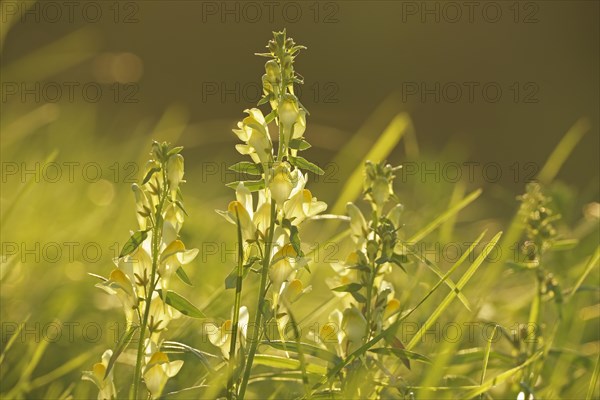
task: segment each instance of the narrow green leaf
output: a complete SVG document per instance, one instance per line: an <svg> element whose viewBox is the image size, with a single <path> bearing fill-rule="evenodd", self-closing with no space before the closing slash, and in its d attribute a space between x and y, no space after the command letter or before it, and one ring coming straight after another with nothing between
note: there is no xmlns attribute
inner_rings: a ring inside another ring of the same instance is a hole
<svg viewBox="0 0 600 400"><path fill-rule="evenodd" d="M325 361L335 363L341 361L340 357L333 353L327 350L308 343L300 343L300 345L304 354L310 355ZM263 341L262 343L274 348L278 350L287 351L298 353L298 342L270 341Z"/></svg>
<svg viewBox="0 0 600 400"><path fill-rule="evenodd" d="M155 173L160 171L161 170L160 167L153 167L148 171L142 181L142 185L143 185L150 181L150 180L154 174Z"/></svg>
<svg viewBox="0 0 600 400"><path fill-rule="evenodd" d="M167 156L168 157L169 157L176 154L180 153L184 148L183 146L177 146L168 151Z"/></svg>
<svg viewBox="0 0 600 400"><path fill-rule="evenodd" d="M591 378L590 383L586 397L586 400L590 400L593 398L596 388L600 371L600 355L598 355L593 373Z"/></svg>
<svg viewBox="0 0 600 400"><path fill-rule="evenodd" d="M506 381L510 378L515 375L524 368L536 360L541 356L543 352L541 351L531 356L528 360L516 367L504 372L489 380L483 384L467 393L463 398L470 399L488 391L493 387L498 385Z"/></svg>
<svg viewBox="0 0 600 400"><path fill-rule="evenodd" d="M589 131L591 126L589 120L582 118L575 123L564 136L549 157L538 175L539 181L546 184L550 183L554 178L577 144L585 134Z"/></svg>
<svg viewBox="0 0 600 400"><path fill-rule="evenodd" d="M285 369L296 370L300 368L300 364L299 360L279 356L263 354L255 354L254 364L258 365L262 365L270 367L277 369ZM306 372L313 374L322 375L327 372L326 367L312 363L307 365ZM303 379L299 375L298 380Z"/></svg>
<svg viewBox="0 0 600 400"><path fill-rule="evenodd" d="M118 258L121 258L130 254L135 251L148 236L148 229L143 231L139 231L135 232L125 244L120 253Z"/></svg>
<svg viewBox="0 0 600 400"><path fill-rule="evenodd" d="M289 148L294 149L301 151L308 149L312 147L306 140L302 139L291 139L289 143Z"/></svg>
<svg viewBox="0 0 600 400"><path fill-rule="evenodd" d="M265 188L265 184L264 180L260 180L256 181L242 181L244 185L250 192L254 192ZM226 186L231 188L235 190L240 182L241 181L236 181L226 184Z"/></svg>
<svg viewBox="0 0 600 400"><path fill-rule="evenodd" d="M467 196L459 202L449 208L444 212L423 228L413 235L407 242L411 243L415 243L419 241L425 237L439 226L444 222L453 216L480 196L483 190L479 189L472 192Z"/></svg>
<svg viewBox="0 0 600 400"><path fill-rule="evenodd" d="M116 348L113 353L107 365L107 366L104 378L108 376L111 370L119 356L127 347L131 341L132 338L135 332L138 328L138 326L133 325L123 334L118 343Z"/></svg>
<svg viewBox="0 0 600 400"><path fill-rule="evenodd" d="M262 173L262 168L260 164L256 164L251 162L243 161L235 164L229 167L230 170L240 173L244 173L252 175L256 175L260 176Z"/></svg>
<svg viewBox="0 0 600 400"><path fill-rule="evenodd" d="M365 296L356 291L357 292L351 292L352 297L358 302L363 304L367 303L367 300Z"/></svg>
<svg viewBox="0 0 600 400"><path fill-rule="evenodd" d="M185 272L183 268L183 267L180 266L176 271L177 276L186 284L190 286L194 286L193 285L191 281Z"/></svg>
<svg viewBox="0 0 600 400"><path fill-rule="evenodd" d="M481 376L480 385L484 385L485 377L487 370L492 342L494 339L498 325L495 325L492 334L487 343L484 356L482 372ZM483 393L481 397L482 399L483 397Z"/></svg>
<svg viewBox="0 0 600 400"><path fill-rule="evenodd" d="M359 290L364 286L358 283L348 283L350 284L343 285L332 289L333 291L342 292L355 292Z"/></svg>
<svg viewBox="0 0 600 400"><path fill-rule="evenodd" d="M416 333L408 344L406 349L410 350L415 347L425 333L431 326L442 314L450 304L456 295L457 291L461 291L477 270L492 250L502 235L502 231L496 234L470 266L460 279L456 285L456 289L450 292L431 314L427 320ZM454 271L471 253L482 239L483 232L478 238L450 269L449 273Z"/></svg>
<svg viewBox="0 0 600 400"><path fill-rule="evenodd" d="M400 358L405 357L413 360L420 361L428 363L431 363L431 360L427 357L421 354L414 352L397 348L374 348L367 350L370 352L386 355L392 355L396 356Z"/></svg>
<svg viewBox="0 0 600 400"><path fill-rule="evenodd" d="M343 214L347 202L355 200L360 194L363 188L363 169L364 163L368 160L377 162L386 159L391 152L396 146L404 135L409 129L412 123L407 113L400 113L394 117L354 171L348 179L332 209L332 214ZM358 143L353 143L352 146L348 145L350 151L355 151L360 148ZM343 159L335 158L334 165L342 165ZM354 137L359 137L357 133Z"/></svg>
<svg viewBox="0 0 600 400"><path fill-rule="evenodd" d="M594 267L598 265L598 262L600 258L600 246L598 246L595 252L589 259L584 269L584 271L574 286L570 291L568 301L569 301L578 290L583 283L585 279Z"/></svg>
<svg viewBox="0 0 600 400"><path fill-rule="evenodd" d="M291 164L297 167L311 172L318 175L324 175L325 171L315 164L309 161L302 157L298 156L297 157L289 156L288 159Z"/></svg>
<svg viewBox="0 0 600 400"><path fill-rule="evenodd" d="M176 309L183 314L190 317L195 318L201 319L206 318L205 314L185 298L172 290L168 290L166 294L165 301L166 303ZM163 296L162 289L156 290L162 298Z"/></svg>

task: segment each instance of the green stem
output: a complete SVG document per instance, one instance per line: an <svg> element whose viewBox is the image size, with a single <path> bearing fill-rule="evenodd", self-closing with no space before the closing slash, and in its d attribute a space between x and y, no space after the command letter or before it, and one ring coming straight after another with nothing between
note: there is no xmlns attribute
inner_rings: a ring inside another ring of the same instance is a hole
<svg viewBox="0 0 600 400"><path fill-rule="evenodd" d="M256 312L251 334L249 338L251 342L247 360L245 367L243 376L238 395L238 399L243 400L248 383L254 358L260 339L260 328L262 321L262 311L264 306L268 273L271 259L271 250L273 238L276 213L275 202L271 200L271 218L267 241L265 244L265 249L261 274L260 288L259 288Z"/></svg>
<svg viewBox="0 0 600 400"><path fill-rule="evenodd" d="M239 319L239 310L241 302L242 283L243 271L243 247L241 225L237 211L236 209L237 227L238 251L238 263L237 270L236 289L234 305L232 335L229 352L229 372L227 388L227 398L232 399L234 393L233 388L234 377L233 376L234 372L237 338Z"/></svg>
<svg viewBox="0 0 600 400"><path fill-rule="evenodd" d="M152 295L155 290L157 282L156 275L158 267L158 259L159 243L162 232L162 226L158 222L160 218L166 197L168 193L168 182L166 173L163 166L163 178L164 186L163 191L160 197L159 203L156 208L155 221L152 231L152 270L150 280L150 290L146 293L145 305L142 323L140 329L140 335L138 345L131 399L138 400L139 386L141 379L142 359L144 352L144 340L150 312L150 308Z"/></svg>

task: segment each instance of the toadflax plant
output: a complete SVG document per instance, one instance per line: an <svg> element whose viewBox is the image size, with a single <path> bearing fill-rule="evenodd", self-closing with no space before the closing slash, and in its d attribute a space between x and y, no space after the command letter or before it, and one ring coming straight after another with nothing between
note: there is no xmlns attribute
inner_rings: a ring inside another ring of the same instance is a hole
<svg viewBox="0 0 600 400"><path fill-rule="evenodd" d="M84 372L83 378L94 382L99 390L98 399L123 398L123 393L118 392L113 381L115 361L132 341L137 331L137 348L133 356L134 362L133 379L130 394L131 399L139 399L142 378L147 392L142 398L159 398L168 380L177 374L183 364L182 360L171 361L166 353L160 350L164 340L163 336L171 319L176 318L181 314L193 315L201 313L182 297L170 289L173 276L177 275L185 281L189 281L181 266L190 263L198 253L197 249L187 249L178 236L184 221L185 211L183 207L180 185L183 181L184 161L180 147L171 148L167 143L154 142L152 146L151 159L146 165L144 177L140 185L133 184L132 188L135 195L137 220L139 227L125 244L115 262L116 268L110 273L109 278L96 285L107 293L117 297L123 306L127 329L114 350L110 349L103 354L101 362L94 365L91 371Z"/></svg>
<svg viewBox="0 0 600 400"><path fill-rule="evenodd" d="M295 94L294 86L303 82L294 69L294 60L303 47L297 44L283 32L273 32L273 38L267 45L268 53L257 54L268 59L262 79L264 95L257 105L270 104L270 111L266 116L258 107L246 110L247 115L233 131L242 142L235 146L239 153L249 156L252 161L244 161L230 167L234 171L255 176L255 180L241 181L227 184L236 190L236 199L230 203L226 211L218 211L228 221L237 226L238 248L238 263L226 281L227 288L236 288L232 319L220 326L212 325L208 334L212 343L221 348L228 363L227 397L244 399L258 345L265 335L264 327L275 318L280 327L293 317L288 305L306 290L300 280L295 279L296 271L307 266L307 259L302 251L299 228L303 221L324 211L327 206L306 189L307 175L304 171L322 174L322 170L298 154L311 146L304 138L307 112ZM251 270L260 276L253 317L249 315L246 307L241 305L244 278ZM270 132L277 129L277 143L273 143ZM254 321L246 327L248 320Z"/></svg>
<svg viewBox="0 0 600 400"><path fill-rule="evenodd" d="M337 275L327 281L332 290L342 298L343 310L336 309L330 314L329 323L323 326L318 333L319 341L343 359L371 340L394 322L400 312L400 302L394 296L394 286L385 278L396 267L402 268L406 257L397 250L400 245L397 233L401 226L400 219L403 208L397 201L392 188L395 168L388 164L366 162L365 169L364 197L371 209L367 219L354 203L347 203L347 212L350 219L351 236L356 249L349 254L345 262L331 264ZM373 374L379 371L389 374L382 357L391 354L402 354L403 345L396 337L386 337L388 347L371 348L372 355L362 360L358 359L347 366L343 372L341 392L344 396L366 398L373 390L364 384L373 381ZM408 359L402 359L408 365Z"/></svg>

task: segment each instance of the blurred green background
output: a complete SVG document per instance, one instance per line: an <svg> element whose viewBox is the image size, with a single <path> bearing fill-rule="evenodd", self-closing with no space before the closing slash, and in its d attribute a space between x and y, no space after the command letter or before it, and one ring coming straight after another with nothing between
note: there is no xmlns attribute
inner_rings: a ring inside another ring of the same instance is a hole
<svg viewBox="0 0 600 400"><path fill-rule="evenodd" d="M2 2L1 7L1 67L2 251L1 290L2 355L0 392L12 397L53 398L70 393L82 398L96 396L91 384L79 382L80 369L88 369L115 340L114 322L122 323L121 313L86 273L106 275L112 268L111 260L135 226L135 210L130 185L140 177L153 138L185 146L186 171L184 193L189 217L183 230L186 245L201 248L201 255L187 272L196 286L180 290L211 317L227 317L234 297L222 297L223 281L233 264L234 232L213 210L224 209L234 193L223 185L237 178L225 167L241 159L232 146L237 142L231 131L245 109L257 104L264 60L252 54L262 51L273 30L287 28L289 36L308 47L297 60L296 70L305 77L300 99L310 112L306 136L314 147L308 153L327 173L308 184L315 195L333 207L346 181L387 126L401 112L410 117L409 133L387 158L395 164L407 163L395 186L400 199L406 206L406 238L447 208L450 198L482 186L484 195L459 216L456 225L427 237L428 242L472 240L486 227L489 236L506 227L518 206L514 198L542 167L567 130L583 135L549 189L562 216L561 235L581 240L575 249L550 258L549 267L569 288L581 274L582 264L598 244L598 221L592 204L598 201L599 157L599 3L595 1L480 2L471 9L466 3L383 1L214 2L192 1L103 2ZM493 264L481 272L481 287L473 282L473 303L507 326L526 321L533 280ZM558 342L590 359L599 349L598 291L583 294L568 313L571 323ZM318 268L312 278L314 289L301 312L305 316L331 297L322 279L330 274L327 257L344 258L350 244L342 242L317 259ZM413 265L419 279L398 276L395 283L405 304L436 280ZM176 323L169 335L214 352L201 333L199 321L182 321ZM590 366L571 357L560 368L573 364L573 385L558 386L573 396L586 392ZM302 236L309 243L324 241L341 228L335 223L311 222ZM195 359L186 357L186 367L171 384L173 389L193 383ZM458 184L443 166L458 164L463 177ZM3 350L16 328L27 321L9 353ZM457 305L448 320L467 318ZM587 279L598 283L597 267ZM62 336L47 341L56 327ZM423 346L423 352L436 351L434 346ZM420 365L410 375L419 377Z"/></svg>

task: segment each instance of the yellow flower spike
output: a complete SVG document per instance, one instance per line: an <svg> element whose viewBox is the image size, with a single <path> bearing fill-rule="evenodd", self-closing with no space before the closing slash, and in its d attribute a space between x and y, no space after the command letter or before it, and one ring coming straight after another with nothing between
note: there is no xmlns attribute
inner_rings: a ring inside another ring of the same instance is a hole
<svg viewBox="0 0 600 400"><path fill-rule="evenodd" d="M400 302L398 299L394 298L387 302L386 306L383 313L383 320L386 320L396 314L400 309Z"/></svg>
<svg viewBox="0 0 600 400"><path fill-rule="evenodd" d="M291 177L289 169L287 163L280 163L274 170L272 179L269 185L270 192L272 197L280 207L288 199L292 191L294 186Z"/></svg>

